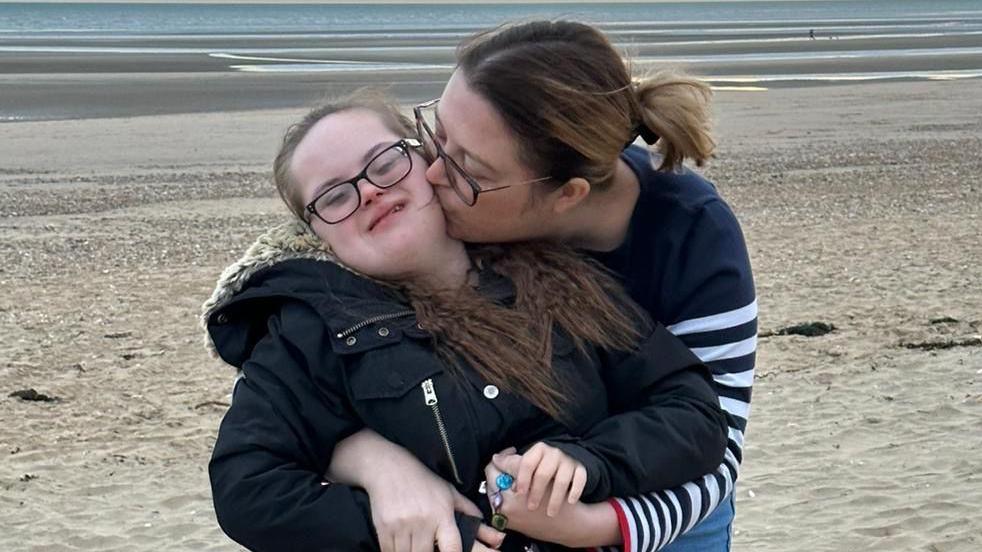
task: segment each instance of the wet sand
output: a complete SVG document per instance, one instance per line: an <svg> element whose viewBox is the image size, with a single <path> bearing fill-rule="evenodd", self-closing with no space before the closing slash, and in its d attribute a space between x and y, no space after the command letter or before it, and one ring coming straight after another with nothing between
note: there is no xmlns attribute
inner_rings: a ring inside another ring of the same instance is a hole
<svg viewBox="0 0 982 552"><path fill-rule="evenodd" d="M128 36L124 35L44 36L0 35L0 121L89 118L159 114L288 108L307 106L325 93L342 94L366 85L390 85L391 93L406 104L437 97L452 69L455 45L474 29L445 29L438 32L420 31L199 35ZM651 22L605 26L615 44L633 61L638 72L668 66L680 66L721 86L737 81L772 88L826 83L850 76L891 73L890 80L920 80L939 77L938 71L960 72L946 77L982 77L982 31L939 35L902 28L886 32L816 28L816 40L807 39L807 29L790 29L782 24L728 24L720 30L705 24L672 24L670 36L664 27ZM926 18L915 23L934 31L946 29L943 23Z"/></svg>
<svg viewBox="0 0 982 552"><path fill-rule="evenodd" d="M925 550L968 552L982 548L982 457L982 340L982 219L982 101L976 81L899 83L776 89L755 93L722 92L716 95L721 151L708 170L743 222L757 277L762 332L807 322L830 322L836 330L821 337L762 336L743 475L738 487L735 551ZM0 383L0 550L236 550L215 525L205 468L231 385L232 370L206 355L195 318L222 268L237 257L260 231L285 216L269 183L269 165L282 130L301 113L290 109L0 124ZM56 401L27 401L7 394L32 388Z"/></svg>

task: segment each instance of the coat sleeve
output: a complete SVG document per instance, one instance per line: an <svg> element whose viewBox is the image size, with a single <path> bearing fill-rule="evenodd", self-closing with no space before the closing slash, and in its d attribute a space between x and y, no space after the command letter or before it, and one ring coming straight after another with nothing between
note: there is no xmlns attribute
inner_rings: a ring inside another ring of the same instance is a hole
<svg viewBox="0 0 982 552"><path fill-rule="evenodd" d="M243 377L235 386L232 403L222 423L209 467L215 510L220 525L229 537L251 550L283 550L286 542L290 550L378 550L367 495L359 489L326 482L323 477L336 443L362 428L340 391L340 370L322 325L311 320L309 308L299 305L288 305L269 319L268 332L257 344L248 360L242 366ZM316 377L309 369L317 365Z"/></svg>
<svg viewBox="0 0 982 552"><path fill-rule="evenodd" d="M675 337L661 325L656 325L637 351L630 354L602 354L603 372L611 415L579 437L566 436L545 440L585 464L588 476L582 499L591 502L679 486L713 469L722 461L727 441L727 424L713 388L709 370Z"/></svg>

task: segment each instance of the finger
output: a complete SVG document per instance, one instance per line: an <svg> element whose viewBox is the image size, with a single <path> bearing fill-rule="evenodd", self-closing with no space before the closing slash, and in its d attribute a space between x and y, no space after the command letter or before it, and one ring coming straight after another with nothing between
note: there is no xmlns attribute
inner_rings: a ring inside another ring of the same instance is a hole
<svg viewBox="0 0 982 552"><path fill-rule="evenodd" d="M499 491L496 484L496 477L502 472L492 463L490 463L485 466L485 471L486 493L489 498L492 493Z"/></svg>
<svg viewBox="0 0 982 552"><path fill-rule="evenodd" d="M453 496L453 510L461 512L465 514L477 517L481 517L484 515L479 508L469 499L460 493L455 489L452 490Z"/></svg>
<svg viewBox="0 0 982 552"><path fill-rule="evenodd" d="M394 552L411 552L411 534L407 532L401 532L395 536L395 541Z"/></svg>
<svg viewBox="0 0 982 552"><path fill-rule="evenodd" d="M495 529L482 523L479 525L477 533L477 539L484 544L492 548L497 548L501 546L505 537L505 533L498 531Z"/></svg>
<svg viewBox="0 0 982 552"><path fill-rule="evenodd" d="M568 501L571 505L577 502L581 499L583 491L587 482L587 473L585 467L579 465L574 472L574 474L570 489Z"/></svg>
<svg viewBox="0 0 982 552"><path fill-rule="evenodd" d="M436 548L441 552L463 552L460 532L454 522L441 524L437 529L435 537Z"/></svg>
<svg viewBox="0 0 982 552"><path fill-rule="evenodd" d="M517 450L516 448L512 446L502 450L496 454L504 456L517 454Z"/></svg>
<svg viewBox="0 0 982 552"><path fill-rule="evenodd" d="M533 475L537 469L544 453L544 448L537 443L523 455L517 472L508 472L516 476L515 492L519 494L523 494L528 492L531 485Z"/></svg>
<svg viewBox="0 0 982 552"><path fill-rule="evenodd" d="M436 529L429 527L422 527L410 533L410 550L413 552L434 552L434 545L436 538Z"/></svg>
<svg viewBox="0 0 982 552"><path fill-rule="evenodd" d="M553 484L547 508L547 516L554 517L558 514L567 496L567 491L573 478L577 465L574 461L564 461L559 466L553 479Z"/></svg>
<svg viewBox="0 0 982 552"><path fill-rule="evenodd" d="M488 547L484 545L479 541L475 541L472 548L472 552L495 552L494 549Z"/></svg>
<svg viewBox="0 0 982 552"><path fill-rule="evenodd" d="M558 450L554 449L545 454L535 471L528 499L528 509L532 511L536 510L541 503L544 496L558 469L561 456Z"/></svg>
<svg viewBox="0 0 982 552"><path fill-rule="evenodd" d="M396 537L394 533L389 532L384 539L385 546L379 547L386 552L396 552Z"/></svg>
<svg viewBox="0 0 982 552"><path fill-rule="evenodd" d="M497 454L492 457L492 465L502 472L514 475L518 473L523 456L515 454L506 455L504 454Z"/></svg>

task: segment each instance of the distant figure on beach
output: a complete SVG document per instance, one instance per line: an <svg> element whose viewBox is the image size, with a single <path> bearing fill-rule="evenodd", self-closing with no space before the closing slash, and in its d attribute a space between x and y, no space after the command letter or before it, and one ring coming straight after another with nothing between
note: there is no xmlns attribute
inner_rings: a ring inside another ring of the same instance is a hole
<svg viewBox="0 0 982 552"><path fill-rule="evenodd" d="M733 517L733 492L742 456L755 365L757 306L747 250L736 218L710 182L682 165L687 158L699 165L711 157L715 144L709 130L709 86L688 76L668 71L634 80L620 54L599 30L579 23L538 21L504 26L472 36L457 48L458 65L440 98L415 107L417 135L430 162L425 178L434 186L448 235L474 244L551 241L582 250L620 276L630 297L656 321L677 335L712 370L716 393L730 428L724 461L682 486L600 502L582 519L569 520L566 506L553 518L493 484L505 473L521 476L526 450L493 456L485 471L484 518L541 542L559 542L568 547L623 546L626 551L728 551ZM382 435L363 429L339 443L330 458L306 458L304 464L313 475L290 487L256 488L250 497L336 496L358 486L369 494L354 494L360 512L369 507L375 533L385 550L408 549L397 543L443 541L456 511L472 511L461 505L460 492L475 499L475 488L461 488L450 443L437 469L409 451L420 444L399 435ZM212 337L225 335L247 355L226 357L248 368L255 341L284 339L267 333L291 326L263 318L275 301L242 308L242 299L254 296L270 275L285 276L298 269L294 264L280 264L238 281L223 307L209 312ZM425 339L455 328L388 324L383 320L344 327L321 340L310 358L341 355L341 362L355 362L380 339ZM362 399L395 400L429 380L373 369L363 373L383 376L382 381L362 379ZM285 518L279 527L291 534L324 535L323 519ZM252 532L246 512L267 520L268 511L219 508L219 519L241 523L238 529ZM315 228L321 224L318 203L299 204L297 195L283 196ZM505 408L494 384L474 408ZM367 165L354 183L360 195L372 191ZM252 313L248 331L236 333L235 314ZM236 397L253 392L247 371L235 389ZM219 471L235 466L217 448L213 463ZM647 460L672 464L672 451L662 450ZM309 516L328 506L314 500L306 511L284 510ZM424 386L425 406L443 405ZM323 485L320 478L328 460L333 484ZM482 525L475 548L493 538ZM519 550L520 539L506 540L501 550ZM333 276L347 281L356 276L342 269ZM480 289L483 262L473 263ZM285 446L297 440L278 428ZM291 355L305 359L304 348L291 347ZM335 284L318 276L318 289ZM318 427L298 420L290 428ZM489 319L486 338L498 331ZM420 431L431 431L432 422L420 424ZM324 407L334 412L345 400ZM569 300L555 294L553 304ZM405 183L394 183L397 196ZM620 391L607 389L614 401Z"/></svg>
<svg viewBox="0 0 982 552"><path fill-rule="evenodd" d="M809 32L809 37L811 40L815 40L816 38L815 36L814 29L810 29Z"/></svg>

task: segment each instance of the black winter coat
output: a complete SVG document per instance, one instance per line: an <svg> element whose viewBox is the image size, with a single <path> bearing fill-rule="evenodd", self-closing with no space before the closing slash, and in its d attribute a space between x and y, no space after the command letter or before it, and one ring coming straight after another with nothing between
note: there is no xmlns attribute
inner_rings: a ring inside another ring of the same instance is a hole
<svg viewBox="0 0 982 552"><path fill-rule="evenodd" d="M323 480L335 445L366 426L400 445L486 510L486 500L477 490L491 455L508 446L526 447L540 440L561 448L586 466L589 479L582 499L589 502L678 486L714 469L722 460L728 431L707 369L685 346L661 326L655 326L638 351L630 354L591 349L584 355L559 333L554 336L554 362L575 397L568 425L557 422L520 397L489 385L472 370L463 370L462 377L449 374L433 352L429 334L417 324L414 313L387 288L348 271L328 259L302 232L280 227L261 239L240 263L226 272L203 316L212 344L223 360L241 370L231 405L222 423L209 468L216 513L221 527L232 539L253 550L285 550L378 551L368 498L364 490ZM480 288L496 300L508 301L514 291L506 280L484 273ZM533 543L521 535L509 535L502 550L520 550L532 543L540 550L564 550L556 544ZM471 549L475 521L459 518L466 551Z"/></svg>

